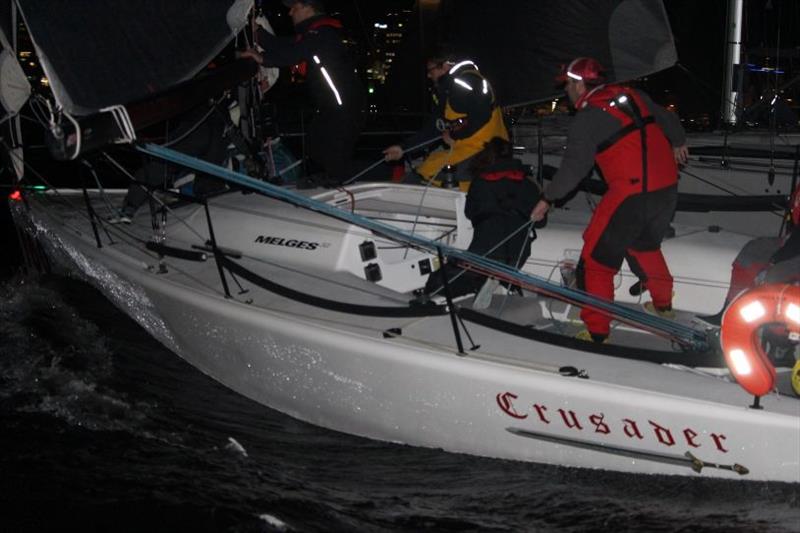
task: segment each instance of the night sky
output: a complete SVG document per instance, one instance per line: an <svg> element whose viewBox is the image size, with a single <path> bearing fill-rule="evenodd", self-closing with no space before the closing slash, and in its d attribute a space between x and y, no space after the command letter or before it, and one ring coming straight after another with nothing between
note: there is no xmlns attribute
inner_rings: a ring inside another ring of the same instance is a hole
<svg viewBox="0 0 800 533"><path fill-rule="evenodd" d="M666 0L664 4L669 16L677 48L680 65L653 76L644 85L660 102L676 104L681 113L694 115L708 113L714 121L719 114L726 33L727 0ZM781 86L800 70L798 63L800 52L800 3L793 0L749 0L745 2L743 41L749 53L749 61L762 65L775 66L776 62L786 71L784 75L750 74L747 79L752 91L759 94L777 86ZM424 86L418 79L424 75L421 68L423 42L435 40L438 34L446 35L448 28L440 26L424 35L419 34L419 11L415 11L403 49L403 56L398 58L393 69L395 76L387 81L388 106L425 101L423 97L403 100L409 91L416 93L424 91ZM412 0L328 0L326 9L342 18L351 37L358 42L362 52L370 45L372 25L389 11L404 8L415 9L420 2ZM286 16L276 19L276 30L280 33L292 33ZM286 12L277 2L263 2L271 13ZM469 7L470 1L455 2L456 9ZM797 89L788 91L787 96L795 96ZM438 3L429 0L421 2L427 5ZM503 2L496 2L498 9L503 9ZM775 52L779 46L781 50L780 56Z"/></svg>

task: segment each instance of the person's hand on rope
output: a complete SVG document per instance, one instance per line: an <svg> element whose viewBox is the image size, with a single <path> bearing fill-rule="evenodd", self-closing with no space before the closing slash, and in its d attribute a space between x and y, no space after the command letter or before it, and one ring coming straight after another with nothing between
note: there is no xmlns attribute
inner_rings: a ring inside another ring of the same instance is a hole
<svg viewBox="0 0 800 533"><path fill-rule="evenodd" d="M531 213L530 217L533 222L537 222L541 221L545 217L550 207L550 203L544 199L540 199L534 207Z"/></svg>
<svg viewBox="0 0 800 533"><path fill-rule="evenodd" d="M385 161L398 161L404 156L404 152L403 148L399 145L392 145L383 150L383 152Z"/></svg>

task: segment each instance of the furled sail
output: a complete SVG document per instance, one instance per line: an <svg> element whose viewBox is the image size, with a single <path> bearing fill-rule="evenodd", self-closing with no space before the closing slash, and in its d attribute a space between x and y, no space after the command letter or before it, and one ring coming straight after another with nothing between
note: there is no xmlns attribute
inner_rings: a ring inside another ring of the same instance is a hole
<svg viewBox="0 0 800 533"><path fill-rule="evenodd" d="M501 2L478 0L450 0L451 13L448 40L455 49L475 60L493 84L501 104L506 106L547 100L562 93L553 81L562 66L580 55L597 58L608 70L610 81L627 81L669 68L678 60L669 22L662 2L658 0L505 0Z"/></svg>
<svg viewBox="0 0 800 533"><path fill-rule="evenodd" d="M57 102L68 114L81 116L92 114L108 107L138 101L159 93L196 75L222 50L245 25L252 0L104 0L18 0L18 4Z"/></svg>

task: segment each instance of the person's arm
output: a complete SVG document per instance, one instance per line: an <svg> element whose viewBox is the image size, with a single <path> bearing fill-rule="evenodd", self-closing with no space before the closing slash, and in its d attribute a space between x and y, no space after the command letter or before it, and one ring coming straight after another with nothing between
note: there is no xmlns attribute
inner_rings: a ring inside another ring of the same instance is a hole
<svg viewBox="0 0 800 533"><path fill-rule="evenodd" d="M400 144L391 145L384 149L383 152L386 161L395 161L400 160L410 149L419 150L431 146L435 139L442 139L442 133L436 126L436 116L431 115L426 117L422 127L414 134L405 140ZM418 145L424 144L424 147Z"/></svg>
<svg viewBox="0 0 800 533"><path fill-rule="evenodd" d="M587 109L577 112L569 127L566 150L559 168L537 203L531 213L531 219L536 222L542 220L554 202L568 195L592 170L595 163L595 155L599 144L598 133L602 136L606 130L610 131L617 126L615 122L610 122L607 114L598 109Z"/></svg>
<svg viewBox="0 0 800 533"><path fill-rule="evenodd" d="M638 93L651 111L658 125L659 125L672 146L676 162L680 164L687 164L689 152L686 144L686 134L676 113L670 111L655 103L646 93L639 91Z"/></svg>
<svg viewBox="0 0 800 533"><path fill-rule="evenodd" d="M261 65L267 67L285 67L295 65L304 61L312 61L314 56L319 55L324 63L325 50L332 50L340 46L340 33L334 28L322 27L312 31L307 32L299 42L293 37L278 37L259 28L256 36L258 43L263 49Z"/></svg>
<svg viewBox="0 0 800 533"><path fill-rule="evenodd" d="M606 124L602 123L615 120L599 109L586 109L577 113L571 123L568 131L567 146L560 166L544 193L545 199L552 202L567 196L593 169L595 162L595 156L599 142L597 138L597 132ZM611 128L615 127L617 123L610 123Z"/></svg>

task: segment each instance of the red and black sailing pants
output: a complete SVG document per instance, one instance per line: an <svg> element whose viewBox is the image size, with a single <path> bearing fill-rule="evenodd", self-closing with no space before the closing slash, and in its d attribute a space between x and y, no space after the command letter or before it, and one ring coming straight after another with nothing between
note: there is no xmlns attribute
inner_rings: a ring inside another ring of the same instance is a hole
<svg viewBox="0 0 800 533"><path fill-rule="evenodd" d="M579 288L599 297L612 301L614 296L614 277L621 267L623 259L627 258L632 271L640 278L657 308L671 306L673 280L661 251L661 244L667 232L677 204L677 184L665 188L638 194L609 190L600 201L583 235L584 243L578 268L578 280ZM581 311L581 317L590 332L597 335L609 335L611 316L587 306Z"/></svg>

